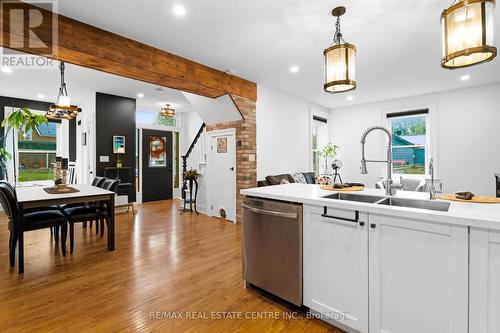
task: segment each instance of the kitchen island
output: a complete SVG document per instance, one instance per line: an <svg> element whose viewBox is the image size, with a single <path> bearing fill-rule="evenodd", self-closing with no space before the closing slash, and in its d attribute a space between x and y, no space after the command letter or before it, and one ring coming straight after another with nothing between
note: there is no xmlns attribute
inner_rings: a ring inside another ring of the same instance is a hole
<svg viewBox="0 0 500 333"><path fill-rule="evenodd" d="M500 230L500 204L477 204L427 199L429 193L397 192L394 199L386 199L383 190L368 189L347 195L338 196L334 192L322 190L318 185L288 184L242 190L241 195L303 204L303 303L323 319L347 331L358 332L414 332L459 333L500 332ZM404 207L405 203L430 209Z"/></svg>

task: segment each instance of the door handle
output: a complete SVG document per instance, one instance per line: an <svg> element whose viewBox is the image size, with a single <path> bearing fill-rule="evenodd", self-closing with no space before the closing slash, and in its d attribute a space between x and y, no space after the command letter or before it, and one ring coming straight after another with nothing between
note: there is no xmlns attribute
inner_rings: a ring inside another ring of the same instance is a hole
<svg viewBox="0 0 500 333"><path fill-rule="evenodd" d="M255 213L269 215L279 217L294 219L298 219L298 214L275 211L268 210L257 208L245 204L241 204L243 208Z"/></svg>
<svg viewBox="0 0 500 333"><path fill-rule="evenodd" d="M230 167L229 170L234 171L234 167Z"/></svg>
<svg viewBox="0 0 500 333"><path fill-rule="evenodd" d="M355 215L354 219L345 218L341 217L332 216L327 214L327 206L324 206L324 213L321 215L322 217L336 219L349 222L358 223L359 221L359 211L357 210L355 210Z"/></svg>

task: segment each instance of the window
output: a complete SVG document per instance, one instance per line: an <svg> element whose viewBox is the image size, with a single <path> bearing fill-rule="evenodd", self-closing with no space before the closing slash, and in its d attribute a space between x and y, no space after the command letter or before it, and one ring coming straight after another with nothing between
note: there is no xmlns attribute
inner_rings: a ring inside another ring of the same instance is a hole
<svg viewBox="0 0 500 333"><path fill-rule="evenodd" d="M428 115L428 110L421 110L387 114L392 135L392 149L393 171L395 174L408 175L426 175L426 162L429 158Z"/></svg>
<svg viewBox="0 0 500 333"><path fill-rule="evenodd" d="M31 130L25 133L18 133L17 149L18 153L18 182L41 181L51 180L54 178L53 171L53 165L56 155L56 143L57 123L47 123L40 126L34 131Z"/></svg>
<svg viewBox="0 0 500 333"><path fill-rule="evenodd" d="M173 127L177 127L177 120L175 116L171 117L162 116L160 112L156 112L136 110L136 124L146 124L166 126Z"/></svg>
<svg viewBox="0 0 500 333"><path fill-rule="evenodd" d="M329 136L327 119L317 116L313 116L312 125L312 161L313 171L317 174L321 173L320 161L319 156L319 152L327 145L329 141L328 136Z"/></svg>

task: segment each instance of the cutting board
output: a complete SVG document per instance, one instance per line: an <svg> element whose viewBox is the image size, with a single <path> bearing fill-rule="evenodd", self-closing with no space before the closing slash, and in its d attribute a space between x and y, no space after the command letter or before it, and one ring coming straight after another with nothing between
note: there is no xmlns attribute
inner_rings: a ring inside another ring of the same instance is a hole
<svg viewBox="0 0 500 333"><path fill-rule="evenodd" d="M322 188L321 189L332 191L344 192L363 191L365 187L361 186L356 186L340 188L335 188L331 185L324 185L320 187Z"/></svg>
<svg viewBox="0 0 500 333"><path fill-rule="evenodd" d="M496 203L496 204L500 203L500 198L485 196L475 196L470 200L459 199L453 194L445 194L441 195L438 195L437 198L444 200L456 201L460 202L475 203Z"/></svg>

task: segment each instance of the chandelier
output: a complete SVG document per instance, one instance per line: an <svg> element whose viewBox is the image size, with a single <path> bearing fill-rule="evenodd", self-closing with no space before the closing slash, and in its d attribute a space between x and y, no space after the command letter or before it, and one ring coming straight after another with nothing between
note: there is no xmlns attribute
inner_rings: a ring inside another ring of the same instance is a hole
<svg viewBox="0 0 500 333"><path fill-rule="evenodd" d="M356 88L355 73L355 60L356 48L353 44L346 43L341 32L340 25L340 17L346 12L346 8L342 6L334 8L331 15L337 17L336 24L336 30L333 38L333 42L331 46L324 50L325 72L325 79L324 90L329 93L336 93L345 92Z"/></svg>
<svg viewBox="0 0 500 333"><path fill-rule="evenodd" d="M162 116L169 117L174 117L175 115L175 110L170 107L170 104L166 104L166 106L161 109L160 112Z"/></svg>
<svg viewBox="0 0 500 333"><path fill-rule="evenodd" d="M441 67L451 69L465 67L491 60L497 55L497 49L493 45L493 13L495 5L495 0L462 0L455 4L444 10L441 15L443 56L441 60Z"/></svg>
<svg viewBox="0 0 500 333"><path fill-rule="evenodd" d="M46 113L46 118L51 119L63 119L70 120L76 117L82 110L76 106L70 104L70 98L68 94L67 89L64 78L64 74L65 66L64 62L61 62L59 67L60 71L61 83L59 90L57 99L55 104L52 104Z"/></svg>

